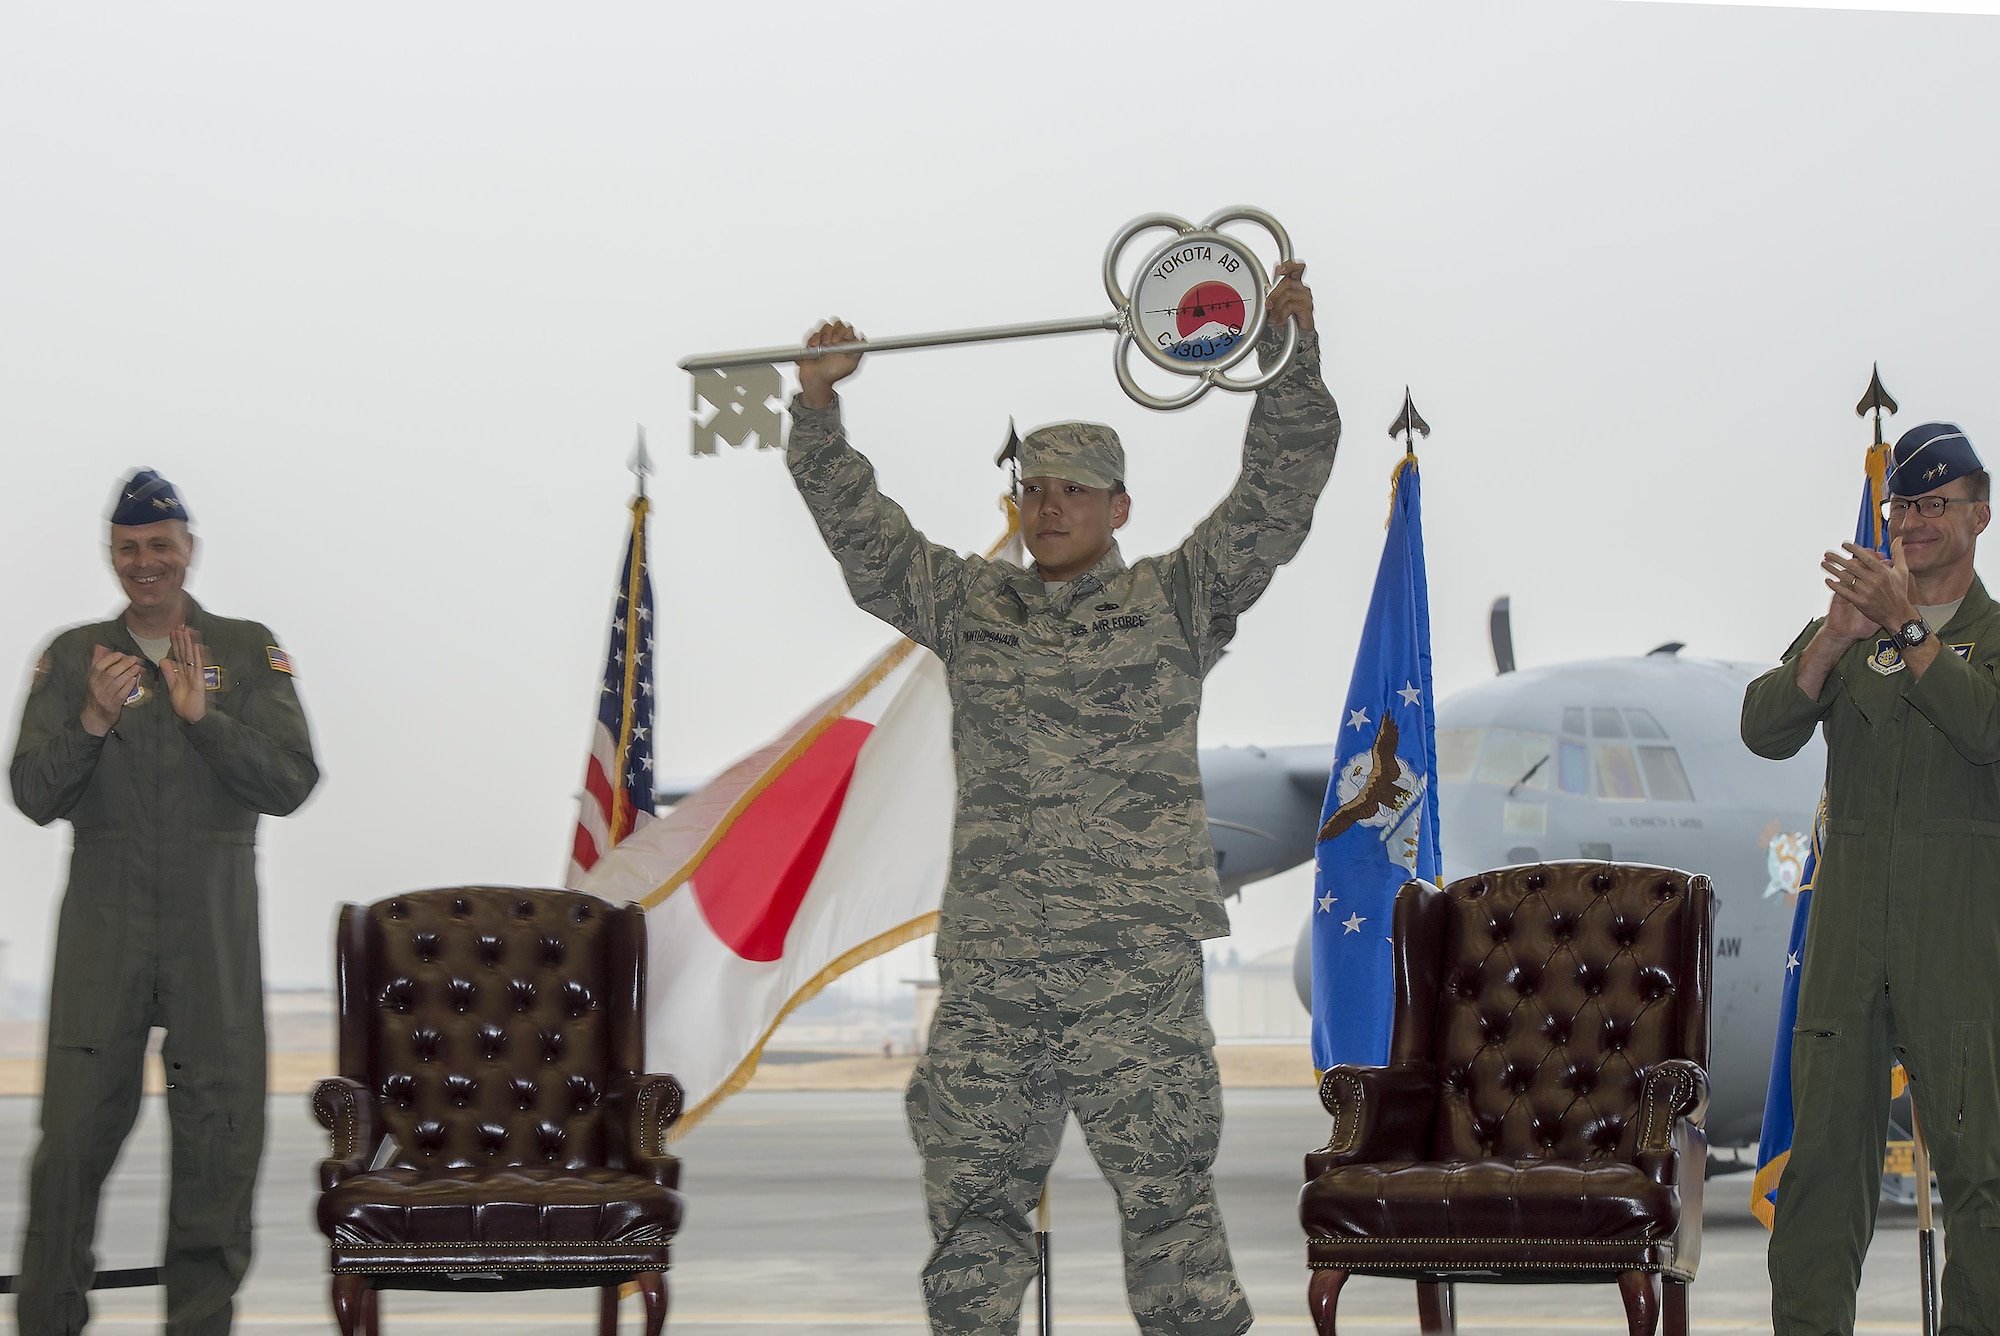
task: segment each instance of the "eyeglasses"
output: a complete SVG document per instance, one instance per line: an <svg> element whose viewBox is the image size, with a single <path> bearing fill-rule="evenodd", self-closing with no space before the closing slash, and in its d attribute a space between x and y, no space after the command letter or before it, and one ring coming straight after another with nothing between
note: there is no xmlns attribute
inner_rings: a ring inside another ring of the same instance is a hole
<svg viewBox="0 0 2000 1336"><path fill-rule="evenodd" d="M1897 498L1883 503L1881 509L1884 518L1891 521L1902 520L1913 507L1923 518L1935 519L1942 516L1950 504L1977 504L1977 498L1949 498L1934 496L1925 496L1916 498Z"/></svg>

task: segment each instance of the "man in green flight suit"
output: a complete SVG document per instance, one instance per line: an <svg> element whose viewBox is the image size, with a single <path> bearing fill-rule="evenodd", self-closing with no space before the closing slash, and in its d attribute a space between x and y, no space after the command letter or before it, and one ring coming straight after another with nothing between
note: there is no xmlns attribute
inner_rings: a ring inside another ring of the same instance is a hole
<svg viewBox="0 0 2000 1336"><path fill-rule="evenodd" d="M185 507L172 485L148 470L126 481L111 515L109 558L128 602L120 617L58 634L35 668L10 771L14 802L38 825L65 817L74 829L70 874L59 917L49 1010L40 1140L33 1159L16 1313L21 1336L70 1336L86 1323L100 1189L139 1111L149 1027L163 1026L172 1173L162 1272L170 1334L226 1332L252 1247L252 1198L264 1141L265 1051L254 841L259 814L286 815L302 804L319 778L288 659L266 627L206 613L182 588L195 549Z"/></svg>
<svg viewBox="0 0 2000 1336"><path fill-rule="evenodd" d="M1991 519L1989 478L1961 430L1934 422L1909 431L1897 442L1887 504L1892 560L1850 543L1821 562L1833 594L1828 614L1805 628L1780 665L1748 687L1742 713L1742 738L1760 756L1790 757L1822 726L1828 749L1825 837L1806 937L1793 1042L1794 1143L1779 1191L1769 1257L1776 1336L1822 1336L1853 1331L1856 1291L1879 1200L1892 1057L1904 1065L1943 1195L1947 1252L1941 1305L1946 1333L2000 1333L2000 611L1974 573L1974 546Z"/></svg>
<svg viewBox="0 0 2000 1336"><path fill-rule="evenodd" d="M1029 1219L1071 1111L1119 1201L1128 1296L1142 1333L1232 1336L1251 1324L1213 1195L1211 1169L1221 1128L1212 1034L1204 1016L1201 941L1229 932L1203 809L1195 736L1202 684L1248 609L1302 544L1334 460L1340 418L1323 382L1303 264L1285 263L1268 300L1267 364L1288 318L1301 331L1294 362L1255 400L1236 486L1175 551L1126 566L1113 537L1131 511L1122 447L1108 426L1070 422L1035 431L1018 445L1021 526L1032 567L959 555L927 540L877 487L872 466L846 442L833 385L856 369L852 355L802 363L787 463L858 604L940 656L951 688L957 796L952 863L936 941L942 993L929 1041L906 1097L934 1243L921 1280L936 1333L1013 1332L1034 1262ZM850 326L830 321L808 341L816 346L854 338Z"/></svg>

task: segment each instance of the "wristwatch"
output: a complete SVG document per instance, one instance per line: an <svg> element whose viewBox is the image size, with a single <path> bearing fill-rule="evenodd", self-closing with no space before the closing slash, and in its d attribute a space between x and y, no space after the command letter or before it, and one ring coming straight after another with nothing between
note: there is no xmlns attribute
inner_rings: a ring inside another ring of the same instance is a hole
<svg viewBox="0 0 2000 1336"><path fill-rule="evenodd" d="M1920 616L1902 624L1895 637L1898 646L1906 650L1915 648L1927 640L1932 633L1932 629Z"/></svg>

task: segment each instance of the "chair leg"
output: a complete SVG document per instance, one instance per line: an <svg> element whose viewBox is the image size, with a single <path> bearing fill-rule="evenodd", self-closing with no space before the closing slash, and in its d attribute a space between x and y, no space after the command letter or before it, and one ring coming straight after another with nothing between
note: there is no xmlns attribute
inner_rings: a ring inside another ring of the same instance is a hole
<svg viewBox="0 0 2000 1336"><path fill-rule="evenodd" d="M1336 1312L1340 1292L1350 1274L1344 1270L1326 1269L1313 1269L1309 1280L1308 1305L1318 1336L1336 1336Z"/></svg>
<svg viewBox="0 0 2000 1336"><path fill-rule="evenodd" d="M618 1284L610 1284L600 1288L600 1311L599 1328L600 1336L616 1336L618 1324L620 1299L622 1286Z"/></svg>
<svg viewBox="0 0 2000 1336"><path fill-rule="evenodd" d="M1417 1282L1420 1329L1426 1336L1455 1336L1455 1293L1453 1283L1449 1281L1434 1282Z"/></svg>
<svg viewBox="0 0 2000 1336"><path fill-rule="evenodd" d="M1661 1310L1660 1276L1656 1272L1628 1271L1620 1273L1618 1281L1627 1317L1630 1336L1656 1336Z"/></svg>
<svg viewBox="0 0 2000 1336"><path fill-rule="evenodd" d="M659 1336L664 1326L668 1309L668 1292L665 1274L659 1271L639 1272L634 1278L640 1289L644 1301L646 1317L645 1326L646 1336Z"/></svg>
<svg viewBox="0 0 2000 1336"><path fill-rule="evenodd" d="M1664 1285L1664 1320L1663 1325L1665 1336L1689 1336L1690 1326L1689 1297L1689 1283L1667 1278Z"/></svg>
<svg viewBox="0 0 2000 1336"><path fill-rule="evenodd" d="M362 1336L379 1336L379 1290L372 1285L364 1285L361 1302L362 1318Z"/></svg>
<svg viewBox="0 0 2000 1336"><path fill-rule="evenodd" d="M349 1273L335 1273L331 1279L331 1302L342 1336L362 1336L364 1296L370 1292L364 1277Z"/></svg>

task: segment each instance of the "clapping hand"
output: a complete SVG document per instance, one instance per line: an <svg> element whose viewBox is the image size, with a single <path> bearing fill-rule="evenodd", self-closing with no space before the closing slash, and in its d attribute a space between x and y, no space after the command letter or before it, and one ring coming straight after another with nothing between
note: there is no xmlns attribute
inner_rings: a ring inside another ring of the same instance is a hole
<svg viewBox="0 0 2000 1336"><path fill-rule="evenodd" d="M160 662L161 672L166 681L170 702L175 713L185 722L197 723L206 713L205 648L196 630L183 624L171 633L172 655Z"/></svg>
<svg viewBox="0 0 2000 1336"><path fill-rule="evenodd" d="M93 736L104 737L116 727L125 704L137 684L142 664L137 657L112 650L102 645L94 645L92 665L87 678L85 702L81 715L82 726Z"/></svg>

